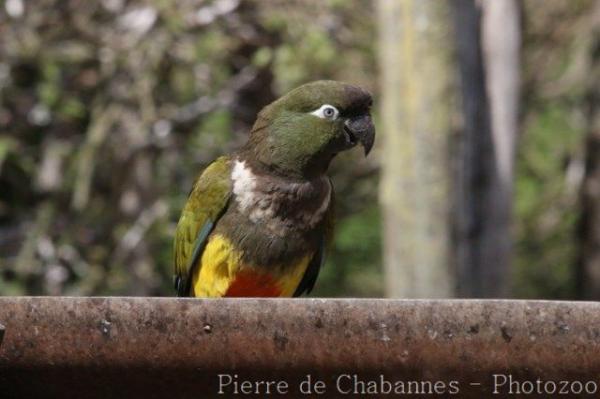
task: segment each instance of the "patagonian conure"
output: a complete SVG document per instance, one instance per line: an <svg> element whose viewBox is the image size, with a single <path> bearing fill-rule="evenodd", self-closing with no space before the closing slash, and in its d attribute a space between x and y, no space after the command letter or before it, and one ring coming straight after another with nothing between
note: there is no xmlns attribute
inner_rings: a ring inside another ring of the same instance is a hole
<svg viewBox="0 0 600 399"><path fill-rule="evenodd" d="M299 87L265 107L259 113L246 145L237 152L219 158L207 167L195 182L178 223L174 245L175 285L178 296L215 297L290 297L308 293L312 290L325 257L325 251L332 237L334 196L332 184L326 174L330 162L335 155L360 143L367 156L374 143L375 129L370 116L371 95L359 87L335 81L316 81Z"/></svg>

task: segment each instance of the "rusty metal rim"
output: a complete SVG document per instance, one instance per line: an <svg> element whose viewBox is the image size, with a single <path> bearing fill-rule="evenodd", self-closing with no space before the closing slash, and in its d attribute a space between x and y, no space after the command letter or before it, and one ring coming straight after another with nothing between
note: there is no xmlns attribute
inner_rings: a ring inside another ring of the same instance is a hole
<svg viewBox="0 0 600 399"><path fill-rule="evenodd" d="M239 374L240 378L268 379L274 377L294 381L310 373L330 382L343 373L356 373L361 378L382 375L391 380L424 379L489 383L492 372L512 373L515 377L557 379L571 377L595 379L600 372L600 302L495 300L391 300L369 299L307 299L285 300L260 299L88 298L33 297L0 297L0 320L5 326L4 340L0 349L0 386L8 387L12 397L44 397L79 398L82 391L95 393L92 398L121 397L139 398L158 397L198 398L197 392L214 392L218 373ZM476 389L467 387L473 391L472 397L488 397ZM31 384L32 379L46 384Z"/></svg>

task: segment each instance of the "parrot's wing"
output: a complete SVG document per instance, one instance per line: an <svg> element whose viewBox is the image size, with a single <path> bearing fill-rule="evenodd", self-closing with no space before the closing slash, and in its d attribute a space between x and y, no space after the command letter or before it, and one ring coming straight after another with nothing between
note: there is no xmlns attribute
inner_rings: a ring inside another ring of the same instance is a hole
<svg viewBox="0 0 600 399"><path fill-rule="evenodd" d="M334 225L334 196L333 187L330 181L331 189L331 194L328 208L323 222L324 224L322 238L319 247L315 253L308 266L303 277L293 295L294 297L298 297L304 293L309 294L313 289L321 268L324 264L326 257L327 248L331 245L333 239Z"/></svg>
<svg viewBox="0 0 600 399"><path fill-rule="evenodd" d="M174 283L178 296L189 296L193 270L205 248L208 237L218 220L226 209L232 190L230 177L231 167L231 160L227 157L220 157L208 166L196 181L192 189L177 226L174 244Z"/></svg>

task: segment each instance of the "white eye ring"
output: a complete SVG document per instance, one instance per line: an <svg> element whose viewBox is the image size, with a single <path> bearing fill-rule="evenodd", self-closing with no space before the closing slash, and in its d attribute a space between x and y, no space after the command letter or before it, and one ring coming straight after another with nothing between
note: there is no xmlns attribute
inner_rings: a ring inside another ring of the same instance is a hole
<svg viewBox="0 0 600 399"><path fill-rule="evenodd" d="M311 113L311 114L323 119L325 119L334 120L338 118L339 114L339 112L337 108L331 105L327 104L323 104L320 108L312 112Z"/></svg>

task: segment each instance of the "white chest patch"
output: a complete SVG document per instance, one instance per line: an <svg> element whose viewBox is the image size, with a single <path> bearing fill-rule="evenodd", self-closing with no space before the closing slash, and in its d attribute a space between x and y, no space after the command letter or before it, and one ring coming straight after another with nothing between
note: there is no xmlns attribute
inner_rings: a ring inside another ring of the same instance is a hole
<svg viewBox="0 0 600 399"><path fill-rule="evenodd" d="M235 160L231 175L233 185L233 193L241 213L247 215L252 222L263 224L267 229L276 234L283 235L290 229L297 228L311 228L316 226L322 219L329 206L331 195L331 185L326 176L317 182L288 182L283 180L271 179L255 175L245 161ZM314 184L321 186L319 198L314 195ZM283 212L287 215L284 219L279 215ZM301 193L313 193L304 195ZM325 195L322 194L324 187Z"/></svg>
<svg viewBox="0 0 600 399"><path fill-rule="evenodd" d="M233 182L233 192L235 195L241 210L243 211L247 210L250 206L256 202L256 177L248 167L246 167L246 163L243 161L236 160L231 174L231 178Z"/></svg>

